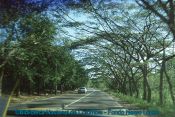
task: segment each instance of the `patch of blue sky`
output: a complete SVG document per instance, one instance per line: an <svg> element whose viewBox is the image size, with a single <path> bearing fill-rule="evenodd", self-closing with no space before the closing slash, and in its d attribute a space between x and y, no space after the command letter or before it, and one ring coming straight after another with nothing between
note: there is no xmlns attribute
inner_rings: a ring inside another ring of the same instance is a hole
<svg viewBox="0 0 175 117"><path fill-rule="evenodd" d="M78 22L83 25L79 27L81 28L78 28L74 27L76 28L71 27L66 29L70 34L79 38L83 38L83 37L91 35L86 31L83 31L79 29L82 28L85 23L86 26L87 22L91 22L89 21L94 22L95 20L94 19L90 19L88 14L80 13L74 12L76 11L72 11L69 13L69 17L71 17L71 20L70 18L67 20L74 22ZM79 32L80 31L82 32Z"/></svg>
<svg viewBox="0 0 175 117"><path fill-rule="evenodd" d="M73 22L79 22L83 24L89 25L89 23L91 27L92 26L102 31L104 31L104 28L102 27L103 26L98 24L96 19L93 18L90 14L82 12L78 12L74 10L71 10L68 15L68 17L66 17L68 21ZM80 39L81 38L85 38L91 36L93 36L93 33L88 32L83 30L80 30L76 28L70 27L64 27L65 31L68 32L69 38L72 40ZM115 2L119 2L120 0L119 1L113 0L106 0L106 2L110 2L108 1ZM88 28L88 30L93 32L98 30L93 30ZM92 24L90 24L90 22L95 24L95 23L99 25L97 26L96 26ZM126 1L130 1L130 2L133 0L124 0ZM124 1L122 0L121 0L122 2Z"/></svg>
<svg viewBox="0 0 175 117"><path fill-rule="evenodd" d="M4 29L0 29L0 43L4 42L7 36L6 30Z"/></svg>

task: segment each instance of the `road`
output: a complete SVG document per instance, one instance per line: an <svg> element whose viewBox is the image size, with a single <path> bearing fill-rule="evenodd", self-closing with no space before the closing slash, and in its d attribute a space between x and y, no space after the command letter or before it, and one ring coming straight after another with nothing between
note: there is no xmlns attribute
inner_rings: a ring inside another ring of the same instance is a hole
<svg viewBox="0 0 175 117"><path fill-rule="evenodd" d="M98 116L99 115L102 116L102 115L106 116L127 117L136 117L132 115L122 115L117 112L120 111L126 111L126 108L122 107L118 102L119 101L115 99L106 93L101 91L92 89L88 89L88 92L85 94L77 94L76 92L74 93L64 94L60 96L51 97L46 99L29 102L25 102L21 104L13 105L10 106L8 110L9 115L13 110L29 110L48 111L46 110L53 111L64 111L64 112L69 110L74 111L78 111L76 110L83 111L96 112ZM18 117L16 116L8 115L7 117Z"/></svg>

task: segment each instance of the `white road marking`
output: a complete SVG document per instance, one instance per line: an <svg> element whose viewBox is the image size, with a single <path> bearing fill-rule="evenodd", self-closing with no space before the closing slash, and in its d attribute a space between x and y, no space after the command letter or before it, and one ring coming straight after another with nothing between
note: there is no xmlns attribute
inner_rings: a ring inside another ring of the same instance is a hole
<svg viewBox="0 0 175 117"><path fill-rule="evenodd" d="M64 106L67 107L77 102L86 97L95 92L95 91L92 92L82 97L77 100L76 100L71 103L67 105Z"/></svg>

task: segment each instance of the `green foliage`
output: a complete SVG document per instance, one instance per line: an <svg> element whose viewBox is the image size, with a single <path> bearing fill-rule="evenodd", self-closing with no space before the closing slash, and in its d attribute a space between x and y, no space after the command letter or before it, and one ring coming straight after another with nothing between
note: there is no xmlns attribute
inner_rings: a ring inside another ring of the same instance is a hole
<svg viewBox="0 0 175 117"><path fill-rule="evenodd" d="M5 74L3 78L3 84L7 91L3 92L10 92L13 87L13 85L9 89L5 87L10 83L5 79L12 79L12 84L15 84L16 79L20 79L20 83L19 87L20 87L22 92L36 92L39 94L48 90L55 90L55 86L61 87L59 86L62 84L66 85L63 87L68 90L74 88L85 85L88 80L84 70L80 64L74 59L69 50L65 47L58 46L53 43L55 39L56 29L55 24L46 16L39 14L32 14L20 19L20 21L16 23L16 29L18 33L12 35L21 35L16 37L16 41L13 43L7 43L7 46L5 46L6 51L1 51L1 60L2 60L0 64L3 64L3 60L8 62L1 68ZM6 53L11 53L9 52L13 52L8 59ZM3 49L3 43L1 47Z"/></svg>
<svg viewBox="0 0 175 117"><path fill-rule="evenodd" d="M67 59L64 58L62 62L63 62L62 65L62 69L61 73L62 75L61 79L61 83L64 84L65 88L69 89L73 89L77 88L81 86L85 86L88 80L87 75L85 72L84 68L82 68L82 66L76 61L74 59L70 54L67 53L69 52L63 51L66 52L65 55Z"/></svg>

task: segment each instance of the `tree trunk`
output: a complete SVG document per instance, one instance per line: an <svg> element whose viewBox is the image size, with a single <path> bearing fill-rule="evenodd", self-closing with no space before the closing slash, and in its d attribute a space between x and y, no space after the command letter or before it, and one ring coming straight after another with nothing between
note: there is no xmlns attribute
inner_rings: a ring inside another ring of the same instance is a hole
<svg viewBox="0 0 175 117"><path fill-rule="evenodd" d="M139 90L137 88L135 97L138 98L139 98Z"/></svg>
<svg viewBox="0 0 175 117"><path fill-rule="evenodd" d="M165 64L165 38L163 41L163 50L164 48L163 53L163 57L162 64L160 72L160 78L159 91L159 101L160 105L163 105L163 99L164 101L163 96L163 78L164 80L163 76L164 78Z"/></svg>
<svg viewBox="0 0 175 117"><path fill-rule="evenodd" d="M147 79L148 73L148 65L144 60L144 65L142 69L143 77L143 100L147 100L147 102L150 102L151 100L151 89Z"/></svg>
<svg viewBox="0 0 175 117"><path fill-rule="evenodd" d="M19 83L16 90L16 97L19 97L20 95L20 81Z"/></svg>
<svg viewBox="0 0 175 117"><path fill-rule="evenodd" d="M136 93L135 97L138 98L139 96L139 92L138 88L137 83L132 75L132 82L134 89L136 92Z"/></svg>
<svg viewBox="0 0 175 117"><path fill-rule="evenodd" d="M151 102L151 89L147 79L146 78L148 92L147 98L147 102Z"/></svg>
<svg viewBox="0 0 175 117"><path fill-rule="evenodd" d="M4 76L4 70L2 69L1 73L0 76L1 74L0 79L0 96L2 96L2 80Z"/></svg>
<svg viewBox="0 0 175 117"><path fill-rule="evenodd" d="M127 95L126 86L126 77L124 77L124 81L122 83L122 89L121 89L123 94Z"/></svg>
<svg viewBox="0 0 175 117"><path fill-rule="evenodd" d="M52 94L52 90L54 89L50 88L49 90L49 94Z"/></svg>
<svg viewBox="0 0 175 117"><path fill-rule="evenodd" d="M57 82L55 85L55 95L57 95Z"/></svg>
<svg viewBox="0 0 175 117"><path fill-rule="evenodd" d="M29 81L29 85L28 94L31 95L32 95L32 86L31 81Z"/></svg>
<svg viewBox="0 0 175 117"><path fill-rule="evenodd" d="M163 59L161 68L160 73L160 77L159 90L159 104L162 105L163 105L163 78L164 72L163 72L165 67L165 63Z"/></svg>
<svg viewBox="0 0 175 117"><path fill-rule="evenodd" d="M62 95L63 91L63 84L61 84L61 89L60 87L61 90L60 92Z"/></svg>
<svg viewBox="0 0 175 117"><path fill-rule="evenodd" d="M133 90L131 82L131 78L129 76L129 88L130 96L134 95L133 94L132 88Z"/></svg>
<svg viewBox="0 0 175 117"><path fill-rule="evenodd" d="M165 68L165 74L169 87L170 94L172 99L173 104L175 105L175 97L174 96L172 82L171 84L170 78L167 73Z"/></svg>
<svg viewBox="0 0 175 117"><path fill-rule="evenodd" d="M39 96L41 92L40 90L42 89L40 88L41 86L40 78L38 78L38 83L37 87L38 85L37 90L37 95Z"/></svg>
<svg viewBox="0 0 175 117"><path fill-rule="evenodd" d="M145 64L142 70L143 76L143 98L142 96L143 100L146 100L147 98L147 84L146 86L147 82L147 74L145 70Z"/></svg>
<svg viewBox="0 0 175 117"><path fill-rule="evenodd" d="M134 89L134 93L135 91L136 93L135 97L138 98L139 96L139 92L138 88L137 83L134 78L134 74L131 68L131 75L132 73L131 79L132 85Z"/></svg>
<svg viewBox="0 0 175 117"><path fill-rule="evenodd" d="M16 79L18 80L18 84L16 88L16 97L19 97L20 95L20 86L21 82L20 78Z"/></svg>

